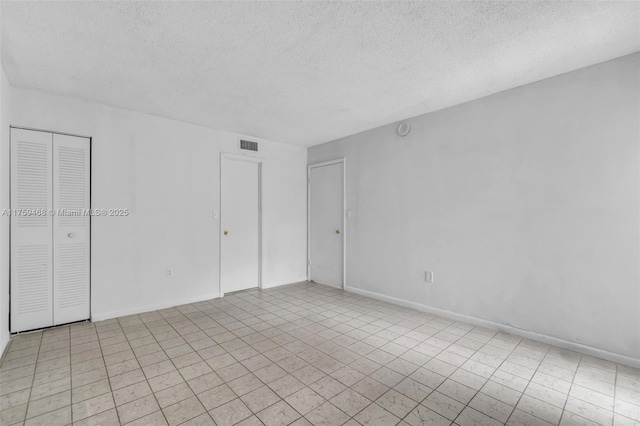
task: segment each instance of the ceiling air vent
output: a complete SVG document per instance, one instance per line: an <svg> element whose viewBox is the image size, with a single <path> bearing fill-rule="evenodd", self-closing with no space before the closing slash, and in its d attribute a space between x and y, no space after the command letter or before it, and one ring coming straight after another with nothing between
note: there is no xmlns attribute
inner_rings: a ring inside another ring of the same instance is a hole
<svg viewBox="0 0 640 426"><path fill-rule="evenodd" d="M251 141L240 139L240 150L258 152L258 142Z"/></svg>

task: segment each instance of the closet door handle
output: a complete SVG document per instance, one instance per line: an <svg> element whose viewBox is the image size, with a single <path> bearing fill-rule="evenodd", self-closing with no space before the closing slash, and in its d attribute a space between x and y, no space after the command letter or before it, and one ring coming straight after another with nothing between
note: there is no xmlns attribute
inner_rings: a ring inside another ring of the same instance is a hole
<svg viewBox="0 0 640 426"><path fill-rule="evenodd" d="M71 238L75 238L76 236L76 234L72 232L70 233L68 233L68 237Z"/></svg>

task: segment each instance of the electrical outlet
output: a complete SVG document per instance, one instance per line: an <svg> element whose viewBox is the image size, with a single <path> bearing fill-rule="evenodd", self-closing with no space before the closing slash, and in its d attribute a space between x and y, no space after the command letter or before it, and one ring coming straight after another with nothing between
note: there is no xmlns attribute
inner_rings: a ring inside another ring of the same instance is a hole
<svg viewBox="0 0 640 426"><path fill-rule="evenodd" d="M172 276L172 269L166 269L166 276L167 278L171 278Z"/></svg>
<svg viewBox="0 0 640 426"><path fill-rule="evenodd" d="M434 275L432 271L428 271L428 269L425 273L424 277L425 281L429 283L433 283L434 281Z"/></svg>

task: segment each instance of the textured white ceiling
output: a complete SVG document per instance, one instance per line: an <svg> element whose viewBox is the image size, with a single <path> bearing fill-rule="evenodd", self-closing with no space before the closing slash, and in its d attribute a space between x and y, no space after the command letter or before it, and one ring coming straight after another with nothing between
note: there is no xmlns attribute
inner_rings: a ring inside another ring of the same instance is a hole
<svg viewBox="0 0 640 426"><path fill-rule="evenodd" d="M638 51L640 47L640 11L638 2L331 2L1 2L2 61L11 84L79 98L258 137L302 145L317 144Z"/></svg>

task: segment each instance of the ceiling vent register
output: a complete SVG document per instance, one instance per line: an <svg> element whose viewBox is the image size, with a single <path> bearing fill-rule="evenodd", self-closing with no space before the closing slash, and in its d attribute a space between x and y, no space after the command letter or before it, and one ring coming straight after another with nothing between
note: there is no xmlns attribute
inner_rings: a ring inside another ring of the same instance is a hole
<svg viewBox="0 0 640 426"><path fill-rule="evenodd" d="M240 150L245 151L259 152L258 151L258 142L240 139Z"/></svg>

